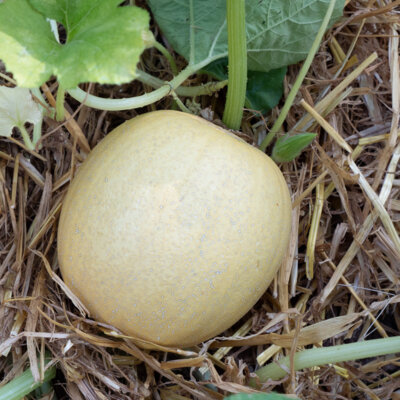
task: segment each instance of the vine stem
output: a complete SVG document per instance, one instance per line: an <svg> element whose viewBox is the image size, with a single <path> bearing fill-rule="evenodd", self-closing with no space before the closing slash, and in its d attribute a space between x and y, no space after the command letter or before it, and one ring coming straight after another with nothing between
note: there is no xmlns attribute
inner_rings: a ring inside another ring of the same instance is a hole
<svg viewBox="0 0 400 400"><path fill-rule="evenodd" d="M106 99L91 95L78 88L68 90L68 92L73 98L87 106L98 109L110 111L115 111L132 109L146 106L155 102L170 94L171 90L176 90L188 77L204 67L215 59L210 57L196 64L190 64L169 82L164 82L163 86L149 93L139 96L130 98L118 99Z"/></svg>
<svg viewBox="0 0 400 400"><path fill-rule="evenodd" d="M63 121L64 119L64 108L65 90L60 84L58 87L56 101L56 120L59 121Z"/></svg>
<svg viewBox="0 0 400 400"><path fill-rule="evenodd" d="M196 86L181 86L176 88L175 92L178 96L189 97L194 97L202 95L210 95L214 92L218 91L223 88L228 84L228 80L221 81L215 81L206 83L202 85ZM137 70L137 80L152 87L156 89L161 87L165 85L165 81L157 78L141 70Z"/></svg>
<svg viewBox="0 0 400 400"><path fill-rule="evenodd" d="M268 134L262 142L259 149L264 152L281 128L293 103L299 89L310 67L315 55L318 50L332 15L336 1L337 0L331 0L319 30L305 61L292 88L289 93L284 105L276 121Z"/></svg>
<svg viewBox="0 0 400 400"><path fill-rule="evenodd" d="M223 121L229 128L237 130L240 129L245 101L247 80L247 51L246 36L245 13L245 0L226 0L227 10L228 47L228 86L227 97L223 117Z"/></svg>
<svg viewBox="0 0 400 400"><path fill-rule="evenodd" d="M42 134L42 130L43 116L49 111L46 107L47 104L41 93L40 89L36 87L37 88L31 88L30 90L32 94L36 97L38 106L41 112L41 115L39 120L35 125L34 123L33 132L32 144L36 147L36 145L40 139ZM40 148L42 147L40 144Z"/></svg>
<svg viewBox="0 0 400 400"><path fill-rule="evenodd" d="M191 112L179 98L176 93L176 92L172 90L171 93L171 95L182 112L185 112L189 114L193 114L193 112Z"/></svg>
<svg viewBox="0 0 400 400"><path fill-rule="evenodd" d="M159 42L155 40L154 39L153 45L167 60L169 62L173 75L177 75L178 73L178 69L174 59L170 52Z"/></svg>
<svg viewBox="0 0 400 400"><path fill-rule="evenodd" d="M25 144L29 150L35 150L35 146L32 141L29 135L29 134L24 126L22 124L18 126L18 128L20 131Z"/></svg>
<svg viewBox="0 0 400 400"><path fill-rule="evenodd" d="M35 147L39 140L40 140L42 132L43 113L44 112L42 112L40 120L34 125L33 130L33 138L32 142Z"/></svg>
<svg viewBox="0 0 400 400"><path fill-rule="evenodd" d="M400 352L400 336L369 340L360 342L327 347L309 349L296 353L294 357L294 370L299 370L331 363L336 363L386 355ZM288 356L279 360L279 365L276 363L271 363L255 372L261 382L265 382L269 379L276 380L282 379L288 372L290 367L290 357ZM256 385L257 380L252 378L251 385Z"/></svg>

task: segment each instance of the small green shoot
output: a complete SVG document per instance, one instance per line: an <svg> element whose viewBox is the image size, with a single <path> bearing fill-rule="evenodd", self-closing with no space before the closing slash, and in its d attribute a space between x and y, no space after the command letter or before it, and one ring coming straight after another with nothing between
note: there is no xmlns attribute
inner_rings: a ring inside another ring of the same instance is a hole
<svg viewBox="0 0 400 400"><path fill-rule="evenodd" d="M29 89L16 87L12 88L0 86L0 136L10 137L14 127L18 128L23 138L25 144L29 150L34 150L36 144L40 137L36 133L32 141L25 127L25 123L29 122L36 126L40 126L42 119L42 113L37 104L33 100L31 95Z"/></svg>
<svg viewBox="0 0 400 400"><path fill-rule="evenodd" d="M342 362L375 357L391 354L400 353L400 335L394 337L369 340L353 343L327 347L315 348L297 352L294 357L294 368L296 371L326 364ZM259 378L260 382L265 382L269 379L278 380L285 377L290 366L290 357L288 356L279 360L279 364L274 362L256 371ZM252 380L251 383L256 386L256 380Z"/></svg>
<svg viewBox="0 0 400 400"><path fill-rule="evenodd" d="M301 154L302 151L308 146L309 146L316 136L316 134L312 133L303 133L293 136L289 136L287 135L278 139L275 144L272 153L272 157L274 161L279 162L288 162L292 161Z"/></svg>
<svg viewBox="0 0 400 400"><path fill-rule="evenodd" d="M30 368L25 371L19 376L15 378L0 388L0 400L20 400L33 391L43 385L43 383L51 381L55 377L56 373L56 366L51 366L45 370L44 374L43 381L35 382ZM48 365L48 359L46 363Z"/></svg>

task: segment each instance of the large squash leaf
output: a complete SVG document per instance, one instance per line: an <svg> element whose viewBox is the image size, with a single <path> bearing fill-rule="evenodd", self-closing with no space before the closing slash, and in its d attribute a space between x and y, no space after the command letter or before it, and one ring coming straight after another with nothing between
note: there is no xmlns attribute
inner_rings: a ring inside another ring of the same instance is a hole
<svg viewBox="0 0 400 400"><path fill-rule="evenodd" d="M52 75L56 75L60 83L66 89L75 87L82 82L92 82L120 84L132 80L135 76L136 65L145 46L143 34L148 31L149 16L145 10L137 7L118 7L120 0L7 0L0 4L0 56L20 87L38 87ZM54 19L64 26L67 35L65 44L58 43L52 31L48 19Z"/></svg>
<svg viewBox="0 0 400 400"><path fill-rule="evenodd" d="M248 70L267 71L293 64L305 58L317 33L331 0L246 0L246 27L248 58ZM192 63L196 64L208 59L213 61L227 56L226 0L149 0L149 5L158 24L174 49ZM337 0L331 23L336 20L342 15L345 0Z"/></svg>

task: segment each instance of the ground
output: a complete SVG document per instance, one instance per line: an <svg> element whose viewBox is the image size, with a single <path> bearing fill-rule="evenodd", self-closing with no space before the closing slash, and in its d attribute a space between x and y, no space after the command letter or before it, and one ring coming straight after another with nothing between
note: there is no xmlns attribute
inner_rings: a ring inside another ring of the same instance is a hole
<svg viewBox="0 0 400 400"><path fill-rule="evenodd" d="M324 347L376 338L398 336L400 332L399 299L400 260L399 235L400 208L399 191L399 72L398 3L351 1L346 6L344 18L328 32L285 122L285 131L309 131L319 134L313 144L294 161L280 165L291 191L293 204L291 240L287 256L274 283L251 311L231 329L216 339L190 349L141 350L135 342L120 336L110 336L110 329L81 313L60 280L56 254L57 223L63 198L72 177L87 153L78 140L80 134L84 135L91 148L121 122L147 111L176 107L170 97L146 108L123 112L106 112L84 107L68 96L64 106L75 122L58 123L49 118L45 120L40 150L35 154L22 148L20 137L0 139L0 354L0 377L5 384L29 365L36 374L41 370L35 355L46 350L57 368L57 377L51 382L58 399L218 399L235 392L273 391L295 395L303 399L395 399L400 397L399 361L395 354L320 366L289 373L285 378L253 387L249 383L255 370L277 358L305 348ZM253 110L245 110L240 136L255 146L272 125L284 104L283 100L263 119ZM103 97L131 97L152 89L136 81L122 86L92 85L91 92ZM222 89L213 95L196 98L197 110L220 125L225 93ZM141 67L164 81L171 77L167 61L155 49L144 52ZM285 97L294 84L300 65L291 66L285 79ZM51 80L43 89L48 102L52 105L58 84ZM186 85L196 85L212 79L200 74L191 78ZM183 67L185 62L175 54L178 66ZM0 84L13 86L1 77ZM229 348L223 341L230 337Z"/></svg>

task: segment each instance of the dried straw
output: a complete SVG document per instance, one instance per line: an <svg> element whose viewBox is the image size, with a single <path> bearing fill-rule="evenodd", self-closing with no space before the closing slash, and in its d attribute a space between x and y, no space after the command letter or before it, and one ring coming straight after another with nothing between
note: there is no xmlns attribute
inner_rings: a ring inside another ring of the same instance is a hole
<svg viewBox="0 0 400 400"><path fill-rule="evenodd" d="M208 342L189 349L156 346L149 350L149 343L125 336L112 327L91 319L85 307L61 280L56 255L57 224L64 196L77 168L102 137L123 121L136 115L137 111L103 112L83 107L67 96L65 104L67 120L61 125L46 117L43 126L43 138L35 152L28 150L18 137L0 139L0 365L2 384L11 381L29 365L35 378L41 379L46 349L60 372L52 387L59 398L84 399L221 399L231 393L277 391L307 399L395 399L400 385L399 360L396 356L324 366L296 372L291 364L286 378L251 387L249 381L260 366L294 354L308 346L325 346L365 340L371 337L388 337L400 334L399 302L400 298L400 179L399 175L400 145L399 1L347 1L345 16L328 34L285 121L286 130L291 134L309 131L319 133L316 142L294 162L281 166L292 194L292 231L288 252L274 284L250 312L230 330ZM243 139L256 144L259 130L269 131L279 112L282 102L266 119L248 109L243 120ZM172 76L168 63L157 51L147 50L141 66L163 82ZM216 123L221 115L223 93L194 99L204 115L212 110ZM142 95L148 88L136 81L118 88L118 97ZM41 87L50 106L55 106L56 84L50 83ZM114 97L116 87L98 85L90 91L102 97ZM300 66L291 66L285 80L285 94L289 92ZM207 84L207 76L192 77L188 85ZM147 108L171 108L171 98ZM12 85L6 76L0 66L0 84ZM185 62L175 54L180 68Z"/></svg>

